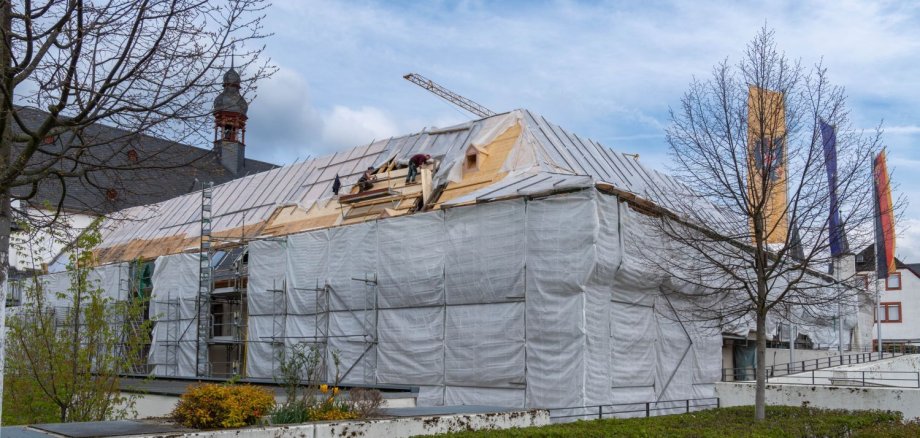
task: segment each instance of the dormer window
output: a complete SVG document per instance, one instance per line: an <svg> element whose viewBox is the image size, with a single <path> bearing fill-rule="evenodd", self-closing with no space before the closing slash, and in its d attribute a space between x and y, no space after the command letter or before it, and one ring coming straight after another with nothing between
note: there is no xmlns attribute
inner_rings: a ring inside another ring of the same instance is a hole
<svg viewBox="0 0 920 438"><path fill-rule="evenodd" d="M132 149L127 152L127 157L129 162L133 163L137 163L139 158L138 159L138 154L136 150Z"/></svg>
<svg viewBox="0 0 920 438"><path fill-rule="evenodd" d="M464 166L464 170L478 170L478 164L479 150L471 145L467 150L465 155Z"/></svg>

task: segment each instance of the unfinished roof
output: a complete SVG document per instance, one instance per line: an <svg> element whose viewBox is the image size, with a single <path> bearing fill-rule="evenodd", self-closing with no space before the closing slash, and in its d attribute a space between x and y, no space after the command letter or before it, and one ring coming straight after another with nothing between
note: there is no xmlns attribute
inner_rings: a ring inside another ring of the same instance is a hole
<svg viewBox="0 0 920 438"><path fill-rule="evenodd" d="M510 112L442 129L432 130L380 141L242 178L215 186L213 195L212 234L218 238L235 239L280 235L406 214L414 211L585 188L599 183L654 202L667 208L672 206L667 196L687 190L670 176L643 168L636 156L616 152L594 141L577 136L525 109ZM154 204L125 209L112 216L103 226L103 242L99 249L99 261L104 263L154 257L198 248L201 200L199 191ZM430 154L438 164L423 167L419 184L406 184L406 160L418 153ZM368 166L375 169L377 180L371 191L359 195L353 185ZM334 195L331 189L337 174L342 185L341 197Z"/></svg>

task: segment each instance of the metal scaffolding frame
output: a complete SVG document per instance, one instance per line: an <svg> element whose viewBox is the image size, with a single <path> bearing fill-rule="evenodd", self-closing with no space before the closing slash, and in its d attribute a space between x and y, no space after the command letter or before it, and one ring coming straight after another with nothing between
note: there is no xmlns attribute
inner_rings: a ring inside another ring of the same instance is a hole
<svg viewBox="0 0 920 438"><path fill-rule="evenodd" d="M362 360L368 360L373 357L368 354L377 343L377 273L361 278L351 278L355 281L363 282L366 287L362 312L360 316L355 313L356 309L332 310L331 303L336 290L330 285L317 279L313 288L291 288L298 293L313 293L314 312L297 316L312 316L314 320L314 336L298 336L288 335L287 330L288 317L293 315L289 312L287 296L288 292L287 280L273 281L273 288L265 291L272 293L272 332L269 338L272 345L272 369L277 369L279 357L286 353L285 346L291 343L302 343L316 348L320 358L317 367L320 375L329 375L329 371L338 371L340 380L346 378ZM330 338L358 338L367 345L354 362L340 364L341 370L329 370L331 353L329 346ZM332 313L349 313L363 328L362 333L354 333L335 335L330 335L330 317ZM364 367L365 381L373 380L375 364Z"/></svg>

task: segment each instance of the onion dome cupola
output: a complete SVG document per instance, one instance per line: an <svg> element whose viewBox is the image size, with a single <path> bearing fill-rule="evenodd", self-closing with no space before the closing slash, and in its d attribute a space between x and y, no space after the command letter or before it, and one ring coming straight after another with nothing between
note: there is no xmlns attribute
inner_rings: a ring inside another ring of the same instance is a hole
<svg viewBox="0 0 920 438"><path fill-rule="evenodd" d="M234 174L240 174L245 168L245 128L247 117L248 104L240 93L241 78L237 71L232 67L223 75L223 91L214 99L213 110L215 120L214 143L214 150L223 165Z"/></svg>

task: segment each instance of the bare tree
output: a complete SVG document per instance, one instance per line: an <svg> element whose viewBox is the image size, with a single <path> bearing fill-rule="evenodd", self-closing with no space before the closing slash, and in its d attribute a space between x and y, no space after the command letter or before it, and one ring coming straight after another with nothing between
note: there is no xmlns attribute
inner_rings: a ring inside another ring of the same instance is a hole
<svg viewBox="0 0 920 438"><path fill-rule="evenodd" d="M207 125L212 101L220 85L220 79L235 47L235 67L246 72L250 85L273 70L260 60L263 13L268 4L263 0L105 0L95 1L73 0L18 1L0 0L0 285L5 281L9 266L10 236L14 215L12 200L37 202L37 196L50 185L55 196L42 199L44 213L32 217L28 209L17 212L16 220L30 222L32 226L48 226L58 222L68 190L104 189L128 191L155 181L135 181L132 170L155 168L168 169L187 166L190 160L202 158L179 153L179 148L163 147L148 156L134 156L131 160L117 159L127 154L132 142L148 134L177 141L210 137L211 129ZM115 128L100 134L99 123ZM5 296L0 296L0 306L5 305ZM0 339L0 360L4 350Z"/></svg>
<svg viewBox="0 0 920 438"><path fill-rule="evenodd" d="M873 154L880 149L880 132L866 135L851 128L843 89L830 83L825 69L820 63L809 69L777 50L773 31L763 27L747 47L742 58L736 65L726 60L714 67L711 79L692 81L678 108L672 110L667 137L674 163L673 174L686 184L688 191L672 200L671 212L660 212L650 225L662 245L648 245L643 250L654 264L675 279L663 292L679 297L684 307L681 317L707 322L718 328L756 326L756 419L765 419L765 357L768 321L793 321L798 324L831 325L841 303L852 303L856 292L846 278L836 280L827 274L833 260L829 241L832 194L821 127L836 126L836 173L833 187L847 239L856 247L870 242L874 217L870 172Z"/></svg>

